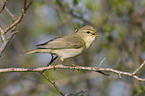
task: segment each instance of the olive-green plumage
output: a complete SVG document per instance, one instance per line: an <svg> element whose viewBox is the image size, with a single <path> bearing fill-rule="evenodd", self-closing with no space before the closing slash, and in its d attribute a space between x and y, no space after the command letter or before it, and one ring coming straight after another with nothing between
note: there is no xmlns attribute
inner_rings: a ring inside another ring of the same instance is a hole
<svg viewBox="0 0 145 96"><path fill-rule="evenodd" d="M84 40L81 38L82 37L76 34L71 34L73 35L63 36L60 38L55 39L47 42L48 43L37 45L38 47L37 46L38 49L41 48L56 49L68 49L75 48L75 49L79 48L86 45L85 44Z"/></svg>
<svg viewBox="0 0 145 96"><path fill-rule="evenodd" d="M37 49L31 51L24 54L37 53L35 52L44 53L49 53L57 55L62 58L60 58L61 61L65 60L64 59L76 56L80 54L85 50L90 47L90 46L93 42L94 41L96 36L100 36L99 35L95 35L95 29L93 27L89 26L85 26L85 27L79 29L76 33L70 35L59 37L61 38L57 38L42 44L38 45L37 44Z"/></svg>

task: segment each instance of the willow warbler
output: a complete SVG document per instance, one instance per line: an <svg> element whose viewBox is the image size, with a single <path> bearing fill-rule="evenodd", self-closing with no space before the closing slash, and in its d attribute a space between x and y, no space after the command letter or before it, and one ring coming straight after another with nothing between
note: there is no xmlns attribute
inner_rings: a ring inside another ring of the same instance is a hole
<svg viewBox="0 0 145 96"><path fill-rule="evenodd" d="M61 61L65 61L63 60L69 58L76 56L80 54L87 49L88 49L95 39L96 36L100 36L99 35L95 35L95 29L93 27L89 26L85 26L85 27L80 28L78 31L73 34L54 39L42 44L38 45L36 45L37 47L37 49L31 51L24 54L37 53L47 53L54 54L58 56L59 56Z"/></svg>

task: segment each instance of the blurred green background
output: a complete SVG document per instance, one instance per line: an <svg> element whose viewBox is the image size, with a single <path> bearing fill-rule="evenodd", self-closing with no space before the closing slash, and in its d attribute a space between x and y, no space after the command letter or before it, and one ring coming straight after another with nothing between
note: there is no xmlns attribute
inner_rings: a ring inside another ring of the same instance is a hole
<svg viewBox="0 0 145 96"><path fill-rule="evenodd" d="M86 66L97 67L102 60L106 57L106 59L103 63L101 67L108 67L122 71L133 72L145 59L145 0L35 0L26 13L22 21L18 24L17 29L20 32L14 36L8 45L2 56L0 58L0 68L22 67L29 68L46 66L51 59L50 54L46 54L40 53L36 54L32 54L21 57L18 55L36 48L35 45L39 44L58 37L74 33L75 30L83 26L88 25L93 26L100 35L88 50L79 56L72 58L68 59L67 61L80 66ZM76 71L60 69L50 70L46 72L48 77L55 81L57 85L62 92L66 94L75 94L80 93L80 96L145 96L145 82L137 81L131 77L123 76L120 79L117 74L110 73L110 76L104 76L100 74L95 72L85 71ZM21 96L41 96L61 96L54 88L41 74L33 72L17 72L13 73L0 73L0 96ZM7 7L14 15L17 19L23 6L23 0L9 0ZM0 26L4 29L13 22L5 10L0 15ZM145 68L144 66L137 75L145 79ZM62 63L58 58L56 64ZM0 8L2 7L2 3L0 3Z"/></svg>

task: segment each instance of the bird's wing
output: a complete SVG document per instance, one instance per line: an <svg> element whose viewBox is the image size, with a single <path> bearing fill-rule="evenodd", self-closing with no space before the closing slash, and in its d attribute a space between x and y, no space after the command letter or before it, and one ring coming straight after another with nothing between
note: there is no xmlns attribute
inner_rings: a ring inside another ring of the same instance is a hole
<svg viewBox="0 0 145 96"><path fill-rule="evenodd" d="M85 42L84 41L80 36L76 34L71 34L73 35L64 36L60 38L54 39L45 43L38 45L37 44L38 47L36 48L41 49L39 48L44 49L42 48L46 49L44 48L51 49L65 49L76 48L76 49L81 47L84 46L85 46Z"/></svg>

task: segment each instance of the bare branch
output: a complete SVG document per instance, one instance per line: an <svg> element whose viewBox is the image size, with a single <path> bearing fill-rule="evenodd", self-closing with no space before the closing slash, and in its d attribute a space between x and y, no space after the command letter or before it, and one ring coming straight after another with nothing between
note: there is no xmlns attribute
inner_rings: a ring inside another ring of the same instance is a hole
<svg viewBox="0 0 145 96"><path fill-rule="evenodd" d="M15 26L19 23L20 23L24 15L24 10L23 8L18 19L12 24L5 29L5 33L6 33Z"/></svg>
<svg viewBox="0 0 145 96"><path fill-rule="evenodd" d="M24 16L26 11L31 4L32 4L33 0L30 2L29 3L27 7L26 4L26 0L24 1L24 5L23 9L22 9L20 14L17 20L12 24L6 28L4 32L6 33L10 30L15 26L20 23ZM24 10L24 8L25 8L25 9Z"/></svg>
<svg viewBox="0 0 145 96"><path fill-rule="evenodd" d="M8 44L12 37L17 33L19 32L17 31L15 31L11 33L7 38L6 40L6 37L0 48L0 56L1 56Z"/></svg>
<svg viewBox="0 0 145 96"><path fill-rule="evenodd" d="M41 74L52 84L59 93L63 96L65 96L59 89L55 83L55 82L50 79L44 72L40 71Z"/></svg>
<svg viewBox="0 0 145 96"><path fill-rule="evenodd" d="M106 57L104 57L104 58L100 63L98 67L99 69L104 61L105 61Z"/></svg>
<svg viewBox="0 0 145 96"><path fill-rule="evenodd" d="M141 68L145 65L145 60L133 73L132 75L134 75L138 72L139 72Z"/></svg>
<svg viewBox="0 0 145 96"><path fill-rule="evenodd" d="M3 5L1 9L0 11L0 15L1 13L5 8L6 4L7 6L8 0L5 0L4 5L2 0L1 1L1 2Z"/></svg>
<svg viewBox="0 0 145 96"><path fill-rule="evenodd" d="M6 6L5 5L5 9L7 13L8 13L14 23L15 20L15 17L14 16ZM3 1L1 0L2 5L3 3Z"/></svg>
<svg viewBox="0 0 145 96"><path fill-rule="evenodd" d="M11 33L7 38L9 40L17 33L19 32L17 31L15 31Z"/></svg>
<svg viewBox="0 0 145 96"><path fill-rule="evenodd" d="M14 16L6 6L5 9L7 13L8 13L14 23L15 20L15 17Z"/></svg>
<svg viewBox="0 0 145 96"><path fill-rule="evenodd" d="M0 48L0 56L1 56L5 49L8 44L9 41L7 40L4 42L3 42Z"/></svg>
<svg viewBox="0 0 145 96"><path fill-rule="evenodd" d="M27 8L26 7L27 0L24 0L24 4L23 9Z"/></svg>
<svg viewBox="0 0 145 96"><path fill-rule="evenodd" d="M8 44L11 39L17 32L16 30L15 32L16 26L16 25L20 23L24 16L26 11L30 6L32 4L33 0L31 0L28 4L27 6L26 2L27 4L27 0L24 0L24 5L19 16L17 20L15 20L14 16L7 8L6 6L5 9L8 14L9 14L13 22L14 23L9 26L4 30L0 27L0 31L1 39L2 43L0 49L0 56L1 56ZM11 32L11 33L7 38L5 35L9 30L13 29ZM4 2L1 0L2 4Z"/></svg>
<svg viewBox="0 0 145 96"><path fill-rule="evenodd" d="M116 70L111 68L105 68L91 67L86 67L78 66L74 67L70 66L66 66L59 64L61 65L56 65L55 68L58 69L64 69L79 70L93 71L97 72L95 71L106 71L115 73L119 75L120 75L120 79L122 74L123 75L124 75L132 77L140 81L145 81L145 78L141 78L136 75L135 75L132 73L121 71ZM32 68L10 68L0 69L0 73L16 72L42 72L46 70L49 70L54 69L54 66L49 66L47 67ZM145 66L145 60L141 65L137 70L140 70L143 66L144 64Z"/></svg>
<svg viewBox="0 0 145 96"><path fill-rule="evenodd" d="M28 4L26 5L25 10L26 11L30 6L33 2L35 0L30 0Z"/></svg>
<svg viewBox="0 0 145 96"><path fill-rule="evenodd" d="M0 30L1 40L3 43L6 39L3 29L0 27Z"/></svg>

